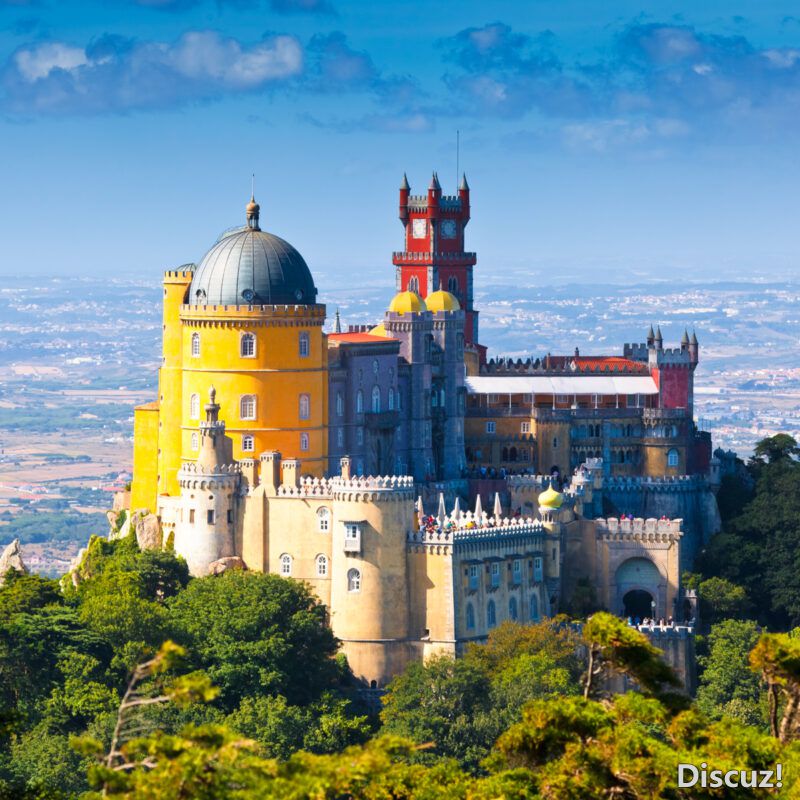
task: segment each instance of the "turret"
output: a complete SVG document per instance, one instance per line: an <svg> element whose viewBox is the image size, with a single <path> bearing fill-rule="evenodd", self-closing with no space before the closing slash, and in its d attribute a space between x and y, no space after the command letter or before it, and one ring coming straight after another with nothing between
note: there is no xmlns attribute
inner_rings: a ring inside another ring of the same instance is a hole
<svg viewBox="0 0 800 800"><path fill-rule="evenodd" d="M681 351L684 352L688 351L690 344L689 336L686 328L681 340Z"/></svg>
<svg viewBox="0 0 800 800"><path fill-rule="evenodd" d="M410 192L410 186L408 182L406 173L404 173L399 192L399 218L403 221L404 225L408 218L408 200Z"/></svg>
<svg viewBox="0 0 800 800"><path fill-rule="evenodd" d="M464 172L458 191L458 195L461 202L462 216L462 224L466 225L470 218L470 191L465 174Z"/></svg>
<svg viewBox="0 0 800 800"><path fill-rule="evenodd" d="M439 218L439 203L442 193L440 184L436 172L433 172L431 182L428 189L428 218L433 220Z"/></svg>
<svg viewBox="0 0 800 800"><path fill-rule="evenodd" d="M699 361L699 344L698 340L694 331L693 332L688 347L690 358L690 362L693 364L697 364Z"/></svg>
<svg viewBox="0 0 800 800"><path fill-rule="evenodd" d="M654 347L655 334L651 323L647 337L647 347L650 348Z"/></svg>
<svg viewBox="0 0 800 800"><path fill-rule="evenodd" d="M663 351L663 337L660 328L660 324L657 328L657 330L654 341L655 346L658 351Z"/></svg>

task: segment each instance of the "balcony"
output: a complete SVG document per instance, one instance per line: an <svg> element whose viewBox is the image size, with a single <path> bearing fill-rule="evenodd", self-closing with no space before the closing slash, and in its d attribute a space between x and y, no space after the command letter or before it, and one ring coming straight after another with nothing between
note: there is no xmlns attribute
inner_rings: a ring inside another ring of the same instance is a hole
<svg viewBox="0 0 800 800"><path fill-rule="evenodd" d="M364 415L364 423L367 428L371 430L384 430L394 428L399 425L399 413L396 409L378 412L366 412Z"/></svg>
<svg viewBox="0 0 800 800"><path fill-rule="evenodd" d="M559 408L555 409L547 408L534 408L531 414L532 418L538 421L567 421L575 419L587 420L602 419L638 419L642 417L644 412L651 409L622 407L618 408Z"/></svg>

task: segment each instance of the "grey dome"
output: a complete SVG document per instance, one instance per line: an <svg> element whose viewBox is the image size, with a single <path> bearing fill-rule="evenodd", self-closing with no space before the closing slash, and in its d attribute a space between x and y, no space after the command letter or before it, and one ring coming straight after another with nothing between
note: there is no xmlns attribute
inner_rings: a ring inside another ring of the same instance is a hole
<svg viewBox="0 0 800 800"><path fill-rule="evenodd" d="M300 253L290 244L279 237L261 230L257 226L257 210L254 224L226 231L201 260L195 271L189 293L188 303L196 305L287 305L315 303L317 292L309 268Z"/></svg>

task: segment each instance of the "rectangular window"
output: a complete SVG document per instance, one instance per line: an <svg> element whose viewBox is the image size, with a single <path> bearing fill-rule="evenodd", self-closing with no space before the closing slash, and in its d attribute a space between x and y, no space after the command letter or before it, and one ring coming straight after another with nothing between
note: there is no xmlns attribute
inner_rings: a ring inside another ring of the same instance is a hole
<svg viewBox="0 0 800 800"><path fill-rule="evenodd" d="M195 509L190 509L189 512L189 523L192 524L195 522Z"/></svg>
<svg viewBox="0 0 800 800"><path fill-rule="evenodd" d="M215 514L213 509L208 509L207 512L207 524L212 525L210 524L214 524Z"/></svg>
<svg viewBox="0 0 800 800"><path fill-rule="evenodd" d="M498 395L496 394L488 394L487 397L487 403L491 405L494 404L498 403Z"/></svg>
<svg viewBox="0 0 800 800"><path fill-rule="evenodd" d="M521 429L520 429L522 434L529 434L530 432L530 422L524 421L526 422L521 422Z"/></svg>
<svg viewBox="0 0 800 800"><path fill-rule="evenodd" d="M345 523L345 533L344 548L345 552L361 553L361 527L356 523Z"/></svg>
<svg viewBox="0 0 800 800"><path fill-rule="evenodd" d="M556 437L554 437L552 447L553 445L553 449L557 449L558 447L558 438Z"/></svg>
<svg viewBox="0 0 800 800"><path fill-rule="evenodd" d="M561 404L565 404L569 402L569 396L565 394L557 394L556 397L556 403Z"/></svg>
<svg viewBox="0 0 800 800"><path fill-rule="evenodd" d="M469 568L469 590L477 590L479 577L478 570L478 565L472 564Z"/></svg>
<svg viewBox="0 0 800 800"><path fill-rule="evenodd" d="M500 583L500 566L499 562L493 562L491 565L491 583L492 587L498 587Z"/></svg>
<svg viewBox="0 0 800 800"><path fill-rule="evenodd" d="M515 583L519 583L521 578L521 560L515 559L513 562L513 579Z"/></svg>
<svg viewBox="0 0 800 800"><path fill-rule="evenodd" d="M634 394L628 394L626 400L628 408L634 408L638 407L638 395Z"/></svg>
<svg viewBox="0 0 800 800"><path fill-rule="evenodd" d="M300 451L309 451L309 435L306 433L301 433L300 438Z"/></svg>
<svg viewBox="0 0 800 800"><path fill-rule="evenodd" d="M303 331L299 335L299 357L308 357L310 350L310 343L309 336L308 332Z"/></svg>
<svg viewBox="0 0 800 800"><path fill-rule="evenodd" d="M233 520L233 513L231 509L227 509L227 522L232 524Z"/></svg>
<svg viewBox="0 0 800 800"><path fill-rule="evenodd" d="M496 431L496 421L486 421L486 434L494 434Z"/></svg>
<svg viewBox="0 0 800 800"><path fill-rule="evenodd" d="M533 571L533 576L535 581L541 581L543 577L542 557L539 557L534 558Z"/></svg>

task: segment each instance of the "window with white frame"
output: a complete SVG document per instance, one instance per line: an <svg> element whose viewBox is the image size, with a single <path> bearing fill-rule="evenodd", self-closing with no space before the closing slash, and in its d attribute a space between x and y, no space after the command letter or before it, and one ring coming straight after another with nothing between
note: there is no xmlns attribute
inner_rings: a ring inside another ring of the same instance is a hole
<svg viewBox="0 0 800 800"><path fill-rule="evenodd" d="M362 389L358 389L356 396L356 413L363 413L364 407L364 399Z"/></svg>
<svg viewBox="0 0 800 800"><path fill-rule="evenodd" d="M413 276L409 279L407 287L408 291L410 291L419 294L419 280L417 276Z"/></svg>
<svg viewBox="0 0 800 800"><path fill-rule="evenodd" d="M342 392L338 391L336 397L336 410L337 416L343 416L344 412L344 400Z"/></svg>
<svg viewBox="0 0 800 800"><path fill-rule="evenodd" d="M242 452L254 452L254 439L253 435L249 434L244 434L242 437Z"/></svg>
<svg viewBox="0 0 800 800"><path fill-rule="evenodd" d="M330 529L331 511L327 508L323 507L317 510L318 528L318 532L327 533Z"/></svg>
<svg viewBox="0 0 800 800"><path fill-rule="evenodd" d="M361 551L361 526L357 523L345 523L345 533L344 548L345 552L353 552L357 553Z"/></svg>
<svg viewBox="0 0 800 800"><path fill-rule="evenodd" d="M283 576L290 576L292 572L292 559L291 555L285 553L280 556L279 562L280 564L280 574Z"/></svg>
<svg viewBox="0 0 800 800"><path fill-rule="evenodd" d="M310 416L310 395L305 393L299 395L299 418L302 420L307 420Z"/></svg>
<svg viewBox="0 0 800 800"><path fill-rule="evenodd" d="M255 356L256 338L254 334L250 333L244 333L241 338L240 343L240 353L241 357L250 358Z"/></svg>
<svg viewBox="0 0 800 800"><path fill-rule="evenodd" d="M522 423L521 421L521 426L520 430L522 434L529 434L530 432L530 422L528 421L523 421Z"/></svg>
<svg viewBox="0 0 800 800"><path fill-rule="evenodd" d="M543 563L541 557L535 557L533 565L533 576L535 581L541 581L543 577Z"/></svg>
<svg viewBox="0 0 800 800"><path fill-rule="evenodd" d="M492 587L498 587L500 584L500 562L493 562L491 565L491 583Z"/></svg>
<svg viewBox="0 0 800 800"><path fill-rule="evenodd" d="M317 577L328 577L328 560L327 556L323 554L318 554L315 560L316 562L316 571Z"/></svg>
<svg viewBox="0 0 800 800"><path fill-rule="evenodd" d="M469 590L478 590L479 575L478 564L471 564L469 567Z"/></svg>
<svg viewBox="0 0 800 800"><path fill-rule="evenodd" d="M486 434L494 434L496 431L496 421L486 421Z"/></svg>
<svg viewBox="0 0 800 800"><path fill-rule="evenodd" d="M348 592L352 593L356 593L360 592L361 586L361 574L359 570L351 567L347 574L347 584Z"/></svg>
<svg viewBox="0 0 800 800"><path fill-rule="evenodd" d="M516 558L513 562L512 574L514 582L519 584L521 577L521 560Z"/></svg>
<svg viewBox="0 0 800 800"><path fill-rule="evenodd" d="M668 451L667 463L669 467L677 467L679 464L679 454L678 450L673 448Z"/></svg>
<svg viewBox="0 0 800 800"><path fill-rule="evenodd" d="M243 395L240 399L240 418L243 420L254 420L256 417L256 399L255 395Z"/></svg>
<svg viewBox="0 0 800 800"><path fill-rule="evenodd" d="M299 357L308 357L310 353L310 340L309 333L305 331L301 331L299 335Z"/></svg>
<svg viewBox="0 0 800 800"><path fill-rule="evenodd" d="M192 394L190 398L190 417L193 419L198 419L200 414L200 399L198 394Z"/></svg>
<svg viewBox="0 0 800 800"><path fill-rule="evenodd" d="M381 396L380 389L377 385L372 388L372 409L373 413L379 413L381 410Z"/></svg>
<svg viewBox="0 0 800 800"><path fill-rule="evenodd" d="M191 437L191 449L194 451L198 450L199 443L198 436L197 432L192 432Z"/></svg>
<svg viewBox="0 0 800 800"><path fill-rule="evenodd" d="M200 334L195 332L191 337L191 357L200 357Z"/></svg>
<svg viewBox="0 0 800 800"><path fill-rule="evenodd" d="M309 451L309 433L300 433L300 451Z"/></svg>

